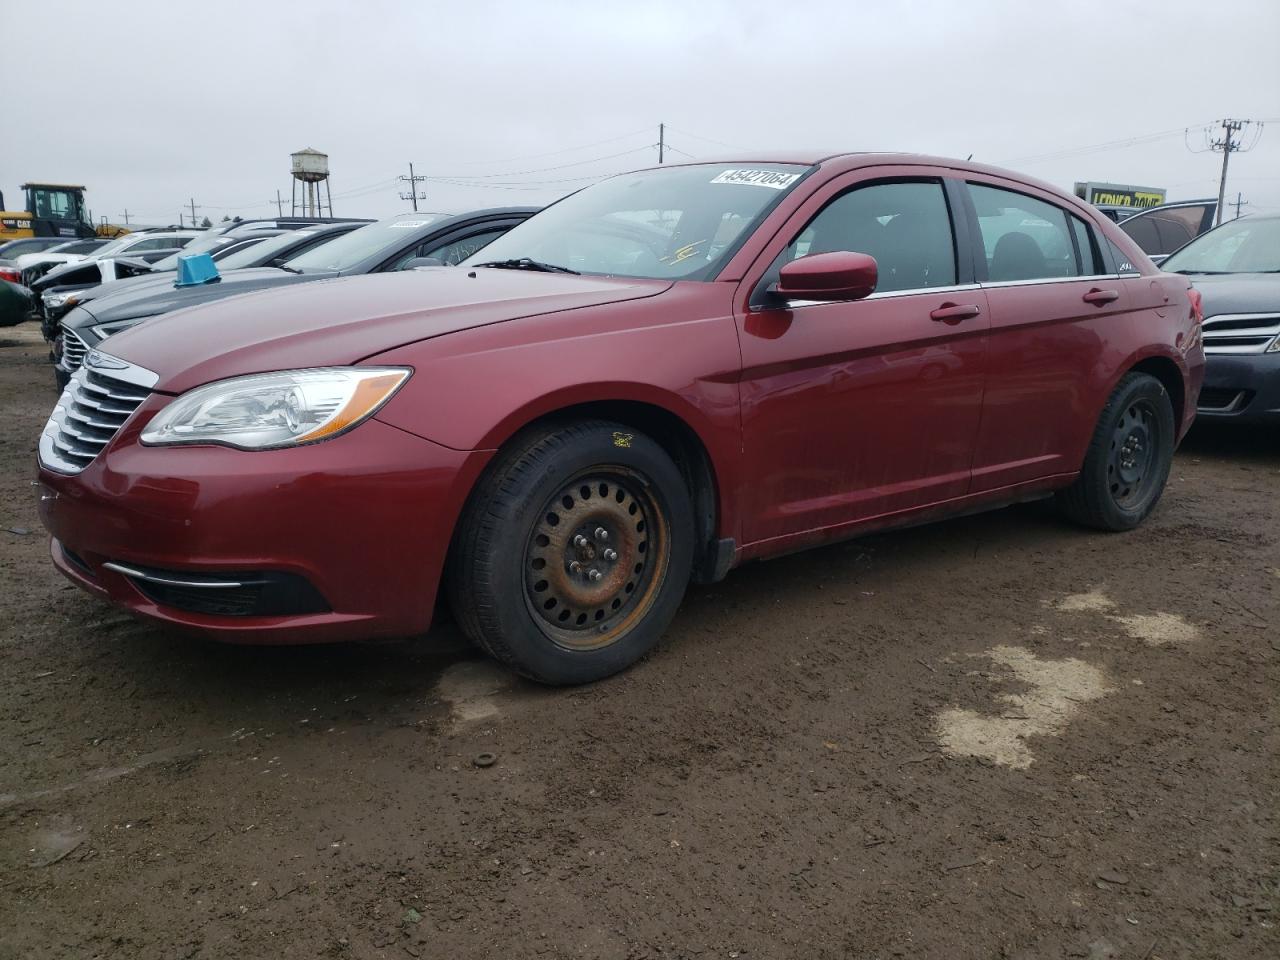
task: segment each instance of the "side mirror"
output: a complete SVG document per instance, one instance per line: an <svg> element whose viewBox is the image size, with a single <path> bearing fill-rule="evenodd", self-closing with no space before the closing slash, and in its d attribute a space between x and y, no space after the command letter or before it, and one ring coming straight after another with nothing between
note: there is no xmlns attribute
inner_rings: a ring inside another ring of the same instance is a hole
<svg viewBox="0 0 1280 960"><path fill-rule="evenodd" d="M878 279L878 268L874 258L862 253L838 251L801 257L783 266L773 292L788 300L838 301L863 299L874 292Z"/></svg>
<svg viewBox="0 0 1280 960"><path fill-rule="evenodd" d="M405 262L400 270L411 270L423 267L442 266L444 265L443 261L435 257L414 257Z"/></svg>

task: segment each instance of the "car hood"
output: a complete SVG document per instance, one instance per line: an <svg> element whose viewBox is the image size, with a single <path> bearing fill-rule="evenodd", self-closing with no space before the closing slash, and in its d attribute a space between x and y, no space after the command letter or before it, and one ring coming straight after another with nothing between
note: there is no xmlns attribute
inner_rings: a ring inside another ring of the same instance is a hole
<svg viewBox="0 0 1280 960"><path fill-rule="evenodd" d="M238 294L326 278L334 274L320 273L298 274L275 268L255 268L228 272L218 282L178 288L173 285L174 274L167 275L167 282L151 282L158 278L145 276L146 283L102 286L95 297L74 316L70 314L63 320L64 325L74 327L147 317L225 298Z"/></svg>
<svg viewBox="0 0 1280 960"><path fill-rule="evenodd" d="M1191 275L1187 277L1202 297L1205 318L1223 314L1276 312L1280 314L1280 274L1248 273L1250 274Z"/></svg>
<svg viewBox="0 0 1280 960"><path fill-rule="evenodd" d="M340 278L244 296L171 314L113 336L103 351L158 373L157 391L177 393L206 382L234 376L285 369L349 364L406 344L480 326L556 312L654 296L670 288L668 281L615 279L511 270L440 267L409 271Z"/></svg>
<svg viewBox="0 0 1280 960"><path fill-rule="evenodd" d="M171 288L177 271L162 271L148 273L133 277L124 278L109 284L100 284L76 292L77 303L83 303L105 296L112 296L127 290L136 291L145 286L149 286L159 290L167 287Z"/></svg>

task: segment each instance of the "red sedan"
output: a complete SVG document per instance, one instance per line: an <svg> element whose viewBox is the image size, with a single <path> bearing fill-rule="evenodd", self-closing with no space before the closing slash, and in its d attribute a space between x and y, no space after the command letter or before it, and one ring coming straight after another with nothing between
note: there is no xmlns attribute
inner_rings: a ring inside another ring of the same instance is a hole
<svg viewBox="0 0 1280 960"><path fill-rule="evenodd" d="M89 357L57 404L39 446L42 511L57 567L81 587L152 619L238 642L285 643L422 634L445 601L468 636L520 673L551 684L590 681L626 667L655 646L691 580L716 581L737 564L881 528L1056 494L1069 517L1105 531L1136 527L1158 503L1176 445L1191 423L1203 374L1199 308L1184 278L1160 273L1123 232L1093 208L1045 184L986 166L908 155L854 154L661 167L615 177L570 196L512 230L463 265L313 283L183 310L111 338Z"/></svg>

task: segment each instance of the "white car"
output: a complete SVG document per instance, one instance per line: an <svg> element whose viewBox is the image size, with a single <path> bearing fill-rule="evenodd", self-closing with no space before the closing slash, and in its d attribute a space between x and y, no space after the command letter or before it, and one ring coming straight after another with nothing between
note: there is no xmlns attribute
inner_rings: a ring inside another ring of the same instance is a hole
<svg viewBox="0 0 1280 960"><path fill-rule="evenodd" d="M14 261L14 265L27 285L42 276L56 265L77 262L91 257L111 241L104 238L90 238L70 241L54 246L42 251L19 255Z"/></svg>
<svg viewBox="0 0 1280 960"><path fill-rule="evenodd" d="M167 229L125 235L97 248L94 252L78 262L60 264L35 277L23 276L26 284L38 293L53 287L70 286L86 287L112 281L137 274L141 270L129 267L128 260L153 262L185 247L203 231L192 229Z"/></svg>

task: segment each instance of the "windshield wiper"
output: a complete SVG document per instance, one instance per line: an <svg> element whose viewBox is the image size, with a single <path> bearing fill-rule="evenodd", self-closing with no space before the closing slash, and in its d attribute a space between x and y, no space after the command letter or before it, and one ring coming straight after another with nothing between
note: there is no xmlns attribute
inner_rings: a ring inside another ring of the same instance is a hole
<svg viewBox="0 0 1280 960"><path fill-rule="evenodd" d="M294 274L300 274L303 272L299 269L295 268L282 264L279 264L276 268Z"/></svg>
<svg viewBox="0 0 1280 960"><path fill-rule="evenodd" d="M578 271L563 266L537 261L526 257L488 262L477 264L475 266L503 269L516 269L579 275Z"/></svg>
<svg viewBox="0 0 1280 960"><path fill-rule="evenodd" d="M1231 271L1198 270L1175 270L1171 272L1181 275L1229 275Z"/></svg>

